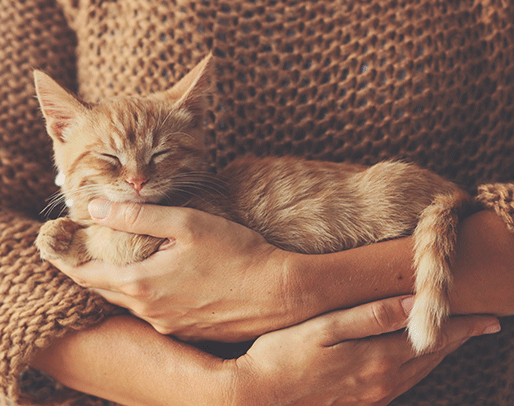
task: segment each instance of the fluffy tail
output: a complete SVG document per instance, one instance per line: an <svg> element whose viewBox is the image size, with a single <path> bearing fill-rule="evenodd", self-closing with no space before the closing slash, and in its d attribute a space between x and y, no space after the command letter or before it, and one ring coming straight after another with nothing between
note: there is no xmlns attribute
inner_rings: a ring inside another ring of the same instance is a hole
<svg viewBox="0 0 514 406"><path fill-rule="evenodd" d="M470 201L469 197L464 191L457 189L451 193L437 195L432 204L423 211L414 233L415 246L414 261L416 272L414 306L410 314L408 326L409 337L417 354L428 350L437 343L441 324L449 314L449 293L452 283L451 265L453 258L457 237L457 228L459 216Z"/></svg>

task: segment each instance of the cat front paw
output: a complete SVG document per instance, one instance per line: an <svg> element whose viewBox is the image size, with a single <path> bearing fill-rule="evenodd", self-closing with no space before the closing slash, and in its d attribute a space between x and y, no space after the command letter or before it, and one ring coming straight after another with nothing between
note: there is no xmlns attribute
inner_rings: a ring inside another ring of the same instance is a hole
<svg viewBox="0 0 514 406"><path fill-rule="evenodd" d="M68 218L60 218L58 219L49 221L43 224L35 242L36 246L40 253L42 259L51 260L63 259L69 256L69 252L73 242L76 231L82 227Z"/></svg>

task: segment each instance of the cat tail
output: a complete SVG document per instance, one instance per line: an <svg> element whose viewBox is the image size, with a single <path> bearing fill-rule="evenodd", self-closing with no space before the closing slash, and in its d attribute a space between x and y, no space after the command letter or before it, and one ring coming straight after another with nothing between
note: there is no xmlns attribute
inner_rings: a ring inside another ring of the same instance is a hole
<svg viewBox="0 0 514 406"><path fill-rule="evenodd" d="M421 214L420 219L414 233L414 264L416 272L414 305L409 317L408 328L408 334L414 349L418 354L425 352L437 344L441 325L450 314L449 301L449 294L452 284L451 266L453 259L457 238L457 229L459 217L468 206L470 199L467 193L456 188L451 192L437 195L431 204Z"/></svg>

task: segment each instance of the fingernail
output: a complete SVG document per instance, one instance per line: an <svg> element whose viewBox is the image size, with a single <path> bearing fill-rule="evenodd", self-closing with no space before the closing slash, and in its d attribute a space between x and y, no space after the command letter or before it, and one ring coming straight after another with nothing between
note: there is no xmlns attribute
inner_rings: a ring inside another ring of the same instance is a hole
<svg viewBox="0 0 514 406"><path fill-rule="evenodd" d="M406 315L409 315L412 309L414 304L414 300L413 296L409 296L401 300L401 302L402 306Z"/></svg>
<svg viewBox="0 0 514 406"><path fill-rule="evenodd" d="M498 333L501 329L501 325L498 323L500 322L494 322L485 328L482 334L493 334Z"/></svg>
<svg viewBox="0 0 514 406"><path fill-rule="evenodd" d="M90 202L88 206L88 210L92 218L101 220L106 218L109 214L111 206L111 202L107 200L103 199L98 199Z"/></svg>

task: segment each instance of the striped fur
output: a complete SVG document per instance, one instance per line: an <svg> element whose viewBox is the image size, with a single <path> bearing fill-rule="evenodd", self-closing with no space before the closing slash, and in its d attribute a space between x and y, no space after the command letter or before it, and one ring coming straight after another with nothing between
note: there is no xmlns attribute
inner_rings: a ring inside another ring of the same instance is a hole
<svg viewBox="0 0 514 406"><path fill-rule="evenodd" d="M152 237L126 234L95 225L88 216L87 205L94 198L106 198L113 201L148 202L169 205L186 205L220 215L243 224L262 234L270 243L287 250L313 254L333 252L415 233L416 298L409 324L409 335L416 351L423 352L436 344L441 323L449 314L448 295L451 288L451 264L454 252L459 214L469 201L467 194L451 183L430 172L404 162L383 162L370 167L357 165L307 161L293 157L273 158L246 157L236 160L216 176L209 172L201 137L202 110L199 106L207 87L208 57L168 92L144 97L121 97L93 105L80 101L41 72L34 73L38 95L49 133L54 142L56 165L66 175L62 194L74 202L68 218L47 222L42 228L37 243L43 258L61 258L75 264L96 258L120 265L141 260L157 250L162 241Z"/></svg>

